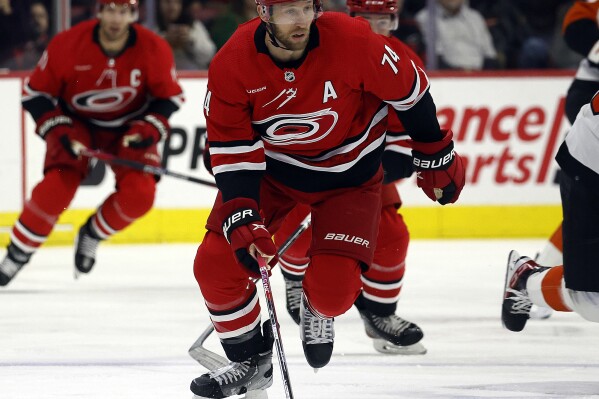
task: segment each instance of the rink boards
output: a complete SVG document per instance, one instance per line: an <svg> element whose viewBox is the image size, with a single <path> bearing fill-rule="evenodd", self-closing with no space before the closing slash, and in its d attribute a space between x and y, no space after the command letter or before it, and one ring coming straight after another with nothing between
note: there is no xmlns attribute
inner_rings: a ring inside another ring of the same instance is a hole
<svg viewBox="0 0 599 399"><path fill-rule="evenodd" d="M430 201L417 187L414 178L398 184L404 203L403 210L413 238L459 238L544 237L551 233L561 219L559 191L556 179L558 168L553 158L569 126L564 114L564 96L574 73L561 72L494 74L434 74L431 79L431 92L435 100L441 125L453 129L457 150L467 161L467 184L458 204L442 207ZM40 180L45 144L34 133L34 122L20 107L20 94L24 76L14 75L0 76L0 108L3 112L2 145L0 149L0 246L7 243L10 229L32 188ZM154 210L132 227L113 238L112 242L196 242L203 237L205 220L216 194L215 189L164 176L159 186ZM202 73L186 74L180 77L187 103L171 119L172 135L162 149L167 168L180 173L211 179L202 164L201 153L205 124L202 106L206 89L206 75ZM48 242L56 244L71 243L78 227L115 185L111 172L100 166L95 168L91 178L78 192L69 210L64 213Z"/></svg>

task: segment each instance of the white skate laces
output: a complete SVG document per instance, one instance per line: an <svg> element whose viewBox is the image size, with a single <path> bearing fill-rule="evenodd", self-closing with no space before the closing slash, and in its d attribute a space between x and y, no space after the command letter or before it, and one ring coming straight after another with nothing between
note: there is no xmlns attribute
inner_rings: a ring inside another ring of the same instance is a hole
<svg viewBox="0 0 599 399"><path fill-rule="evenodd" d="M97 250L100 240L95 238L88 234L84 232L80 237L78 243L77 249L77 253L91 259L95 260Z"/></svg>
<svg viewBox="0 0 599 399"><path fill-rule="evenodd" d="M249 359L239 363L233 362L223 367L213 371L209 373L209 377L212 378L221 386L230 384L242 379L249 371L251 362Z"/></svg>
<svg viewBox="0 0 599 399"><path fill-rule="evenodd" d="M310 306L304 298L303 325L301 329L302 340L307 344L321 344L332 343L334 340L334 318L323 317L314 313Z"/></svg>
<svg viewBox="0 0 599 399"><path fill-rule="evenodd" d="M526 290L519 290L508 288L505 292L513 295L505 298L512 301L510 309L510 313L515 314L522 314L529 315L532 305L532 303L529 298Z"/></svg>
<svg viewBox="0 0 599 399"><path fill-rule="evenodd" d="M2 262L0 264L0 272L2 272L6 277L11 278L18 272L23 265L23 264L15 262L15 261L10 258L11 257L6 256Z"/></svg>

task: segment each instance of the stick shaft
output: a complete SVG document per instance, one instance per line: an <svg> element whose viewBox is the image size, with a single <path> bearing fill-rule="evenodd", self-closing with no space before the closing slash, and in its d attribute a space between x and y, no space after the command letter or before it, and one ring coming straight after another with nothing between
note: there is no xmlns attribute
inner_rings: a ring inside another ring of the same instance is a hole
<svg viewBox="0 0 599 399"><path fill-rule="evenodd" d="M116 156L98 150L84 149L80 151L81 155L91 158L95 158L110 164L123 166L142 171L155 175L160 176L164 175L204 185L212 187L217 187L214 182L188 175L186 175L176 172L164 168L146 164L139 162L116 157Z"/></svg>
<svg viewBox="0 0 599 399"><path fill-rule="evenodd" d="M283 346L280 330L270 283L266 261L263 257L259 256L258 259L258 263L260 267L261 278L265 295L268 311L271 322L274 339L274 344L276 348L285 394L287 399L293 399L293 395L288 368Z"/></svg>

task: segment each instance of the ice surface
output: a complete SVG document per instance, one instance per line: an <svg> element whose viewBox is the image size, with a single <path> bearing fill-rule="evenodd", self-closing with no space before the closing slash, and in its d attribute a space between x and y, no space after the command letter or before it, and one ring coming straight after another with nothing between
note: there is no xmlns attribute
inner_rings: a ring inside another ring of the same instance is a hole
<svg viewBox="0 0 599 399"><path fill-rule="evenodd" d="M357 311L353 309L337 319L334 355L329 365L315 375L304 359L297 328L285 311L282 277L275 271L272 280L295 399L491 398L599 398L599 325L582 320L577 314L555 313L549 320L531 320L522 334L502 329L499 314L505 264L510 248L532 256L543 244L541 240L519 240L469 241L447 240L442 241L413 241L409 251L406 276L397 314L419 324L426 334L423 343L428 349L428 355L407 357L387 356L376 353L364 332ZM192 273L196 245L154 245L132 246L104 245L99 248L97 265L91 274L74 281L72 277L73 248L42 248L9 287L0 290L0 399L167 399L192 398L188 383L205 371L187 355L187 350L208 324L208 316ZM275 364L275 383L268 393L271 399L284 398L280 375ZM205 346L223 354L214 334Z"/></svg>

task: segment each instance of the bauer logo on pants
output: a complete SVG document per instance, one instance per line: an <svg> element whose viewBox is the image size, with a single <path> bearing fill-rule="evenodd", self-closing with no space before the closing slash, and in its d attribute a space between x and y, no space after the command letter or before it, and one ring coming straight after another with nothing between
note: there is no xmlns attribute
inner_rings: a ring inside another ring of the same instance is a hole
<svg viewBox="0 0 599 399"><path fill-rule="evenodd" d="M326 240L341 241L352 243L363 246L369 248L369 241L364 239L360 237L337 233L327 233L324 239Z"/></svg>

